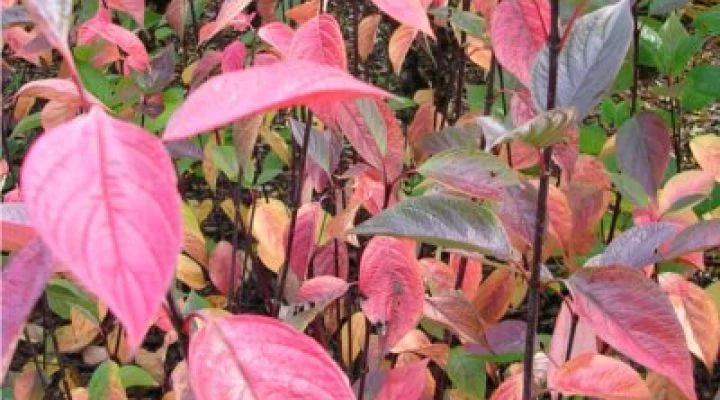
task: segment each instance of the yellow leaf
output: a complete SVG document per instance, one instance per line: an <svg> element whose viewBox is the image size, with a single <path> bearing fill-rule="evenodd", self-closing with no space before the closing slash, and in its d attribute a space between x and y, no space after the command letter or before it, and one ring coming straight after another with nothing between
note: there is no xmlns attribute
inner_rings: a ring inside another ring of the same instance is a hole
<svg viewBox="0 0 720 400"><path fill-rule="evenodd" d="M207 283L201 266L190 258L184 255L179 255L176 270L176 277L191 288L195 290L199 290L205 287Z"/></svg>
<svg viewBox="0 0 720 400"><path fill-rule="evenodd" d="M395 30L390 39L389 44L389 57L395 74L399 74L408 51L411 47L413 42L419 31L416 29L405 25L401 25Z"/></svg>
<svg viewBox="0 0 720 400"><path fill-rule="evenodd" d="M285 165L290 165L290 154L287 143L285 141L278 133L267 126L263 126L260 130L260 135L263 140L280 159Z"/></svg>
<svg viewBox="0 0 720 400"><path fill-rule="evenodd" d="M285 232L289 223L288 211L284 203L277 199L270 199L267 202L262 198L257 200L256 212L253 226L252 233L258 242L257 250L259 258L267 268L275 272L279 271L285 260L285 251L284 240Z"/></svg>
<svg viewBox="0 0 720 400"><path fill-rule="evenodd" d="M365 331L366 327L366 320L364 314L361 312L357 312L351 316L350 321L345 323L341 329L340 336L340 340L342 344L342 355L341 353L343 364L346 366L350 365L357 357L364 344ZM350 326L352 335L350 337L349 330Z"/></svg>

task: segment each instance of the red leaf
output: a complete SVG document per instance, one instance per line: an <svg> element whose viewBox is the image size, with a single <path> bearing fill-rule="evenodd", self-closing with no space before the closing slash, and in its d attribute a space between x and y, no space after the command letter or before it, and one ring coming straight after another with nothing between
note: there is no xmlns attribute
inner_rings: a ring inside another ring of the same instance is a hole
<svg viewBox="0 0 720 400"><path fill-rule="evenodd" d="M211 280L217 289L223 294L228 295L230 281L232 262L232 244L224 240L218 242L209 258L208 267ZM243 258L239 252L236 253L234 280L235 278L234 289L238 289L243 270Z"/></svg>
<svg viewBox="0 0 720 400"><path fill-rule="evenodd" d="M249 4L252 0L225 0L219 10L216 20L208 23L200 29L198 41L201 44L210 39L233 22Z"/></svg>
<svg viewBox="0 0 720 400"><path fill-rule="evenodd" d="M472 304L463 296L458 293L454 293L444 296L436 296L430 297L425 300L424 313L426 317L446 325L461 337L465 341L482 344L487 348L491 347L484 335L485 333L485 324Z"/></svg>
<svg viewBox="0 0 720 400"><path fill-rule="evenodd" d="M360 266L359 279L359 290L367 298L362 304L362 308L369 321L374 324L382 324L385 328L384 349L390 348L405 334L416 326L422 316L424 291L419 264L414 255L414 242L387 237L376 236L371 239L363 254Z"/></svg>
<svg viewBox="0 0 720 400"><path fill-rule="evenodd" d="M346 70L347 66L344 43L341 30L335 18L330 14L322 14L313 18L301 25L295 33L292 39L287 56L292 59L301 60L306 60L335 67Z"/></svg>
<svg viewBox="0 0 720 400"><path fill-rule="evenodd" d="M548 387L567 395L576 395L601 398L608 400L644 400L650 398L650 393L645 383L638 373L630 366L613 358L597 354L586 353L574 358L557 369L556 373L549 377Z"/></svg>
<svg viewBox="0 0 720 400"><path fill-rule="evenodd" d="M331 240L318 249L313 259L313 275L317 277L325 275L332 276L336 276L346 280L348 279L349 263L347 246L344 241L336 240ZM337 272L335 260L336 253L335 245L337 244Z"/></svg>
<svg viewBox="0 0 720 400"><path fill-rule="evenodd" d="M320 11L321 5L319 0L310 0L308 1L297 5L289 9L285 12L285 16L292 20L298 24L303 24L312 18L316 16Z"/></svg>
<svg viewBox="0 0 720 400"><path fill-rule="evenodd" d="M425 381L427 367L429 359L413 362L393 369L388 373L379 391L374 399L377 400L394 400L398 399L413 400L419 400L425 388Z"/></svg>
<svg viewBox="0 0 720 400"><path fill-rule="evenodd" d="M188 12L189 4L188 0L170 0L165 12L164 16L171 28L177 33L180 38L183 38L185 31L185 24Z"/></svg>
<svg viewBox="0 0 720 400"><path fill-rule="evenodd" d="M667 377L680 388L689 399L695 399L692 365L682 328L668 299L656 284L637 270L621 267L583 268L570 277L568 284L573 296L573 310L584 320L591 324L599 338L635 361Z"/></svg>
<svg viewBox="0 0 720 400"><path fill-rule="evenodd" d="M292 246L292 252L286 251L286 254L290 254L289 266L299 279L303 280L306 276L309 263L316 246L320 220L322 213L322 209L318 202L304 204L298 211ZM285 235L285 248L289 247L287 243L289 236L289 225Z"/></svg>
<svg viewBox="0 0 720 400"><path fill-rule="evenodd" d="M144 0L107 0L107 6L110 8L125 12L132 16L139 25L141 27L145 26L144 25L145 3Z"/></svg>
<svg viewBox="0 0 720 400"><path fill-rule="evenodd" d="M550 361L548 368L548 376L551 376L558 368L564 364L567 356L568 344L571 334L572 328L572 315L566 303L563 303L557 316L554 327L550 344L550 349L547 354ZM584 353L597 353L597 341L596 336L591 326L584 320L577 319L574 329L573 341L569 360Z"/></svg>
<svg viewBox="0 0 720 400"><path fill-rule="evenodd" d="M277 22L273 22L263 26L259 29L258 34L261 39L275 48L281 55L285 57L288 55L295 32L291 27L283 23Z"/></svg>
<svg viewBox="0 0 720 400"><path fill-rule="evenodd" d="M144 130L134 125L111 118L98 108L93 108L90 113L49 131L39 138L31 148L22 169L22 186L28 213L39 234L58 259L68 266L81 283L100 298L126 327L130 348L137 348L161 304L172 279L177 257L182 245L182 228L180 214L180 197L177 191L175 169L162 143Z"/></svg>
<svg viewBox="0 0 720 400"><path fill-rule="evenodd" d="M547 0L508 0L500 3L494 11L491 26L492 47L499 62L519 79L525 86L529 86L532 66L538 53L547 40L550 25L549 20L550 8Z"/></svg>
<svg viewBox="0 0 720 400"><path fill-rule="evenodd" d="M402 24L419 30L431 37L435 37L424 7L420 0L372 0L373 3L382 11Z"/></svg>
<svg viewBox="0 0 720 400"><path fill-rule="evenodd" d="M0 376L5 376L13 357L18 338L27 318L43 292L46 283L53 271L53 255L40 239L35 239L14 254L8 263L2 270L2 334L0 342Z"/></svg>
<svg viewBox="0 0 720 400"><path fill-rule="evenodd" d="M221 72L226 73L242 70L244 68L245 60L247 53L247 48L242 42L234 41L223 50L221 64Z"/></svg>
<svg viewBox="0 0 720 400"><path fill-rule="evenodd" d="M628 173L641 184L650 198L655 198L657 191L661 184L669 161L671 145L670 134L662 119L657 114L650 112L644 112L625 122L618 131L616 138L616 146L618 162L623 173Z"/></svg>
<svg viewBox="0 0 720 400"><path fill-rule="evenodd" d="M325 101L338 101L365 96L380 97L387 97L388 93L357 80L338 69L307 61L291 60L264 66L258 66L212 78L193 92L171 117L164 134L164 139L169 140L183 139L218 127L259 112L296 105ZM225 106L217 107L217 99L224 99ZM271 87L266 84L268 80L275 82Z"/></svg>
<svg viewBox="0 0 720 400"><path fill-rule="evenodd" d="M193 391L198 400L246 400L275 398L298 399L353 399L354 397L346 376L317 342L278 320L260 316L240 315L224 317L215 317L205 314L203 326L191 337L189 353L189 376Z"/></svg>
<svg viewBox="0 0 720 400"><path fill-rule="evenodd" d="M113 24L108 10L100 8L95 16L84 23L78 30L78 43L83 44L89 44L97 38L101 38L110 43L119 46L127 55L126 62L126 67L136 71L144 71L150 67L150 60L144 45L142 41L133 33L118 25Z"/></svg>

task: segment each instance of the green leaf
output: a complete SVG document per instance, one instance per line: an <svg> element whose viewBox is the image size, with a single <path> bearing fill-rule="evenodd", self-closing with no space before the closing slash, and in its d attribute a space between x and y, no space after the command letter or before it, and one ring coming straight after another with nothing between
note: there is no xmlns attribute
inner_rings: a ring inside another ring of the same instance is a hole
<svg viewBox="0 0 720 400"><path fill-rule="evenodd" d="M122 390L120 383L119 367L116 363L110 360L106 360L97 367L90 380L87 387L89 398L89 400L103 400L110 399L110 396L114 390Z"/></svg>
<svg viewBox="0 0 720 400"><path fill-rule="evenodd" d="M628 174L610 173L610 176L615 187L622 195L622 196L633 204L639 207L644 207L649 204L649 200L642 185L636 180Z"/></svg>
<svg viewBox="0 0 720 400"><path fill-rule="evenodd" d="M120 368L119 373L120 379L123 387L127 389L133 387L154 387L159 385L147 371L140 367L135 365L125 365Z"/></svg>
<svg viewBox="0 0 720 400"><path fill-rule="evenodd" d="M675 52L675 56L670 60L670 73L676 76L681 75L689 61L701 50L704 44L705 40L704 38L698 35L692 35L682 39L678 44Z"/></svg>
<svg viewBox="0 0 720 400"><path fill-rule="evenodd" d="M14 128L12 132L11 137L16 137L24 134L34 129L40 128L42 124L41 121L41 112L36 112L23 117Z"/></svg>
<svg viewBox="0 0 720 400"><path fill-rule="evenodd" d="M435 194L406 199L383 211L353 229L353 233L364 235L382 235L411 238L423 242L444 247L465 250L492 255L500 259L507 259L511 257L511 247L506 233L499 219L488 207L464 198L442 194Z"/></svg>
<svg viewBox="0 0 720 400"><path fill-rule="evenodd" d="M668 13L688 3L688 0L651 0L649 6L649 15L663 15Z"/></svg>
<svg viewBox="0 0 720 400"><path fill-rule="evenodd" d="M485 399L486 393L486 381L487 379L485 366L486 361L479 357L467 353L462 347L458 346L450 350L448 358L447 373L454 386L460 391L471 399Z"/></svg>
<svg viewBox="0 0 720 400"><path fill-rule="evenodd" d="M695 67L689 71L686 79L690 81L690 84L693 90L703 95L716 98L720 96L720 66L708 64L703 64Z"/></svg>
<svg viewBox="0 0 720 400"><path fill-rule="evenodd" d="M605 130L597 125L587 125L581 127L579 131L579 149L581 153L593 155L599 155L606 141Z"/></svg>
<svg viewBox="0 0 720 400"><path fill-rule="evenodd" d="M678 55L678 51L681 44L689 35L687 31L676 14L672 13L667 19L660 29L658 33L662 41L661 49L660 50L662 61L662 66L661 70L666 73L670 73L675 62L674 60Z"/></svg>
<svg viewBox="0 0 720 400"><path fill-rule="evenodd" d="M413 100L409 98L399 96L395 96L387 100L387 102L392 111L397 111L402 110L410 108L417 106L417 103Z"/></svg>
<svg viewBox="0 0 720 400"><path fill-rule="evenodd" d="M693 21L693 27L701 34L705 36L714 36L720 34L720 5L716 5L696 16Z"/></svg>
<svg viewBox="0 0 720 400"><path fill-rule="evenodd" d="M663 71L662 43L662 39L657 31L646 24L642 24L641 30L639 48L639 64L641 65L655 67Z"/></svg>
<svg viewBox="0 0 720 400"><path fill-rule="evenodd" d="M89 310L96 319L98 318L97 306L92 300L75 285L71 282L65 279L59 278L51 280L46 289L46 295L49 307L57 315L68 320L70 319L70 309L75 306Z"/></svg>
<svg viewBox="0 0 720 400"><path fill-rule="evenodd" d="M184 90L179 87L172 87L165 90L163 93L164 111L156 118L145 118L145 128L152 132L156 133L163 130L169 118L180 105L184 98Z"/></svg>
<svg viewBox="0 0 720 400"><path fill-rule="evenodd" d="M236 181L239 168L236 152L234 146L228 145L219 145L221 146L216 146L211 149L211 160L216 167L220 170L232 181Z"/></svg>
<svg viewBox="0 0 720 400"><path fill-rule="evenodd" d="M451 25L460 30L465 32L470 36L480 39L482 39L485 33L485 22L480 16L473 12L459 10L458 8L452 11L450 18Z"/></svg>
<svg viewBox="0 0 720 400"><path fill-rule="evenodd" d="M86 61L81 61L77 60L76 65L82 81L86 89L105 104L108 105L112 99L113 93L113 88L111 84L106 78L106 74L94 67L93 65Z"/></svg>
<svg viewBox="0 0 720 400"><path fill-rule="evenodd" d="M475 85L467 84L466 87L467 94L468 106L471 111L482 110L484 107L487 90L487 86L483 85Z"/></svg>
<svg viewBox="0 0 720 400"><path fill-rule="evenodd" d="M204 298L198 294L192 289L186 300L183 311L183 314L187 315L195 311L212 307L210 303Z"/></svg>

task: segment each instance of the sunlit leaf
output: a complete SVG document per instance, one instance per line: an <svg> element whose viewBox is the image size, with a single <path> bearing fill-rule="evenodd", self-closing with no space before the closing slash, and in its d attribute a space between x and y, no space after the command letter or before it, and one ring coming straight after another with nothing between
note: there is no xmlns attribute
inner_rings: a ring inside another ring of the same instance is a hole
<svg viewBox="0 0 720 400"><path fill-rule="evenodd" d="M620 265L633 268L641 268L646 266L655 262L657 258L657 254L662 244L674 236L677 228L674 224L666 222L654 222L635 226L627 230L613 240L603 253L590 259L586 262L586 266L597 266Z"/></svg>
<svg viewBox="0 0 720 400"><path fill-rule="evenodd" d="M638 271L622 267L603 267L601 268L585 268L572 275L568 281L569 288L573 296L573 310L593 327L598 337L620 352L637 362L665 376L678 386L689 399L696 399L691 360L682 328L669 301L661 289L651 280Z"/></svg>
<svg viewBox="0 0 720 400"><path fill-rule="evenodd" d="M98 108L93 108L89 113L44 134L34 144L25 160L22 171L22 190L27 199L26 207L35 227L54 255L70 269L81 283L106 303L127 329L131 348L137 348L161 303L171 282L176 261L182 242L182 228L180 216L180 197L177 191L175 169L161 142L139 127L111 118Z"/></svg>
<svg viewBox="0 0 720 400"><path fill-rule="evenodd" d="M627 53L632 38L633 24L630 0L623 0L617 3L606 6L578 18L563 45L558 58L556 106L575 106L578 122L586 117L613 82ZM546 109L549 69L549 48L547 44L539 53L533 66L531 82L532 98L538 109Z"/></svg>
<svg viewBox="0 0 720 400"><path fill-rule="evenodd" d="M373 3L382 11L400 23L419 30L431 37L434 37L433 31L428 18L425 8L420 0L372 0Z"/></svg>
<svg viewBox="0 0 720 400"><path fill-rule="evenodd" d="M361 60L366 61L373 49L377 37L378 27L382 19L381 14L373 14L365 17L360 21L358 29L358 52Z"/></svg>
<svg viewBox="0 0 720 400"><path fill-rule="evenodd" d="M301 399L353 399L354 397L346 376L317 342L280 321L262 316L240 315L221 317L204 314L202 327L191 337L188 363L189 367L188 374L193 392L197 400L213 400L221 398L231 400L271 398L275 397Z"/></svg>
<svg viewBox="0 0 720 400"><path fill-rule="evenodd" d="M601 398L611 400L640 400L650 398L650 393L642 378L632 367L618 360L604 355L586 353L572 359L558 368L554 374L550 375L548 385L551 389L556 390L566 395L577 395Z"/></svg>
<svg viewBox="0 0 720 400"><path fill-rule="evenodd" d="M395 74L399 75L406 56L412 45L412 44L418 33L417 29L404 25L400 25L393 33L390 38L388 52L389 50L389 58Z"/></svg>

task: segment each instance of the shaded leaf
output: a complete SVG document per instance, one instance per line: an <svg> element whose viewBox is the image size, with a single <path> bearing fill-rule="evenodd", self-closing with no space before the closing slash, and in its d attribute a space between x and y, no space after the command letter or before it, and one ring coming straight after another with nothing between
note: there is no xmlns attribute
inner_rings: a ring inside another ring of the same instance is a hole
<svg viewBox="0 0 720 400"><path fill-rule="evenodd" d="M592 258L586 262L585 266L597 266L620 265L633 268L641 268L654 263L661 245L675 235L676 231L676 225L666 222L655 222L635 226L625 231L619 236L615 238L601 254Z"/></svg>
<svg viewBox="0 0 720 400"><path fill-rule="evenodd" d="M384 211L354 228L353 233L365 235L385 235L406 237L440 246L489 254L505 260L511 256L511 249L505 232L499 220L489 208L469 200L447 195L426 195L421 197L409 198Z"/></svg>
<svg viewBox="0 0 720 400"><path fill-rule="evenodd" d="M631 176L641 184L649 197L655 198L657 191L661 186L663 177L669 161L671 144L670 134L662 119L656 114L649 112L645 112L635 116L623 124L618 131L616 139L617 156L621 170Z"/></svg>
<svg viewBox="0 0 720 400"><path fill-rule="evenodd" d="M685 228L675 236L666 250L661 251L660 257L665 260L676 258L685 254L698 251L703 251L713 247L720 246L720 220L716 219L697 222Z"/></svg>

